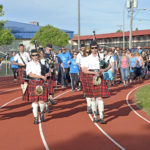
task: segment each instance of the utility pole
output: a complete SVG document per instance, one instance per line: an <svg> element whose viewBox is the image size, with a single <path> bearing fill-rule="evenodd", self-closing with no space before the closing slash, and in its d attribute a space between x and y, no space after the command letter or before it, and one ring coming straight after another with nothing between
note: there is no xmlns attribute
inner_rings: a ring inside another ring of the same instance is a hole
<svg viewBox="0 0 150 150"><path fill-rule="evenodd" d="M80 50L80 0L78 0L78 50Z"/></svg>
<svg viewBox="0 0 150 150"><path fill-rule="evenodd" d="M130 28L129 41L129 49L132 49L132 37L133 23L133 4L134 0L131 0L130 3L131 17L130 24Z"/></svg>

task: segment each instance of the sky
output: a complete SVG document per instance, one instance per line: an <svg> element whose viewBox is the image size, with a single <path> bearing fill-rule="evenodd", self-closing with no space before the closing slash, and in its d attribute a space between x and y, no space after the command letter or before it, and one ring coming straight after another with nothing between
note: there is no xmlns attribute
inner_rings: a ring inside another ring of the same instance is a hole
<svg viewBox="0 0 150 150"><path fill-rule="evenodd" d="M2 4L4 8L3 7L4 12L4 16L0 18L0 20L4 20L15 21L19 22L28 23L32 21L38 21L41 26L44 26L49 24L60 29L70 30L77 34L78 32L78 0L0 0L0 4ZM130 27L130 14L125 6L127 0L80 0L80 35L88 35L93 34L93 30L95 30L96 34L111 33L115 32L123 27L123 15L125 19L124 25L125 31L129 31ZM137 28L140 30L150 29L150 0L138 0L138 8L134 10L133 31ZM147 10L142 10L145 9Z"/></svg>

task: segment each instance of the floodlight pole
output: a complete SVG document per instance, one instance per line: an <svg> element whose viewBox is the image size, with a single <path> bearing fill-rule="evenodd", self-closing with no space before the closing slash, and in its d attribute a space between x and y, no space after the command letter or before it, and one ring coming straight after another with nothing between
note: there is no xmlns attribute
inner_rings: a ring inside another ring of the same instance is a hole
<svg viewBox="0 0 150 150"><path fill-rule="evenodd" d="M78 50L80 50L80 0L78 0Z"/></svg>
<svg viewBox="0 0 150 150"><path fill-rule="evenodd" d="M131 14L130 27L129 40L129 49L132 49L132 37L133 23L133 0L131 0Z"/></svg>

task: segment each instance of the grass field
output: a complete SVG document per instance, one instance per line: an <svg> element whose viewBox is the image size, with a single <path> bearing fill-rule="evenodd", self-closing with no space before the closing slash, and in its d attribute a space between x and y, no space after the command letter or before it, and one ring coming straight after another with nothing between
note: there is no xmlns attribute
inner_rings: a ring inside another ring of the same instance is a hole
<svg viewBox="0 0 150 150"><path fill-rule="evenodd" d="M6 63L4 62L3 62L0 67L0 77L3 76L9 76L13 74L11 69L8 69L7 70L7 75L6 72ZM8 64L7 63L7 68L8 68Z"/></svg>
<svg viewBox="0 0 150 150"><path fill-rule="evenodd" d="M144 111L149 115L150 115L150 85L147 85L143 87L136 91L135 100L137 105Z"/></svg>

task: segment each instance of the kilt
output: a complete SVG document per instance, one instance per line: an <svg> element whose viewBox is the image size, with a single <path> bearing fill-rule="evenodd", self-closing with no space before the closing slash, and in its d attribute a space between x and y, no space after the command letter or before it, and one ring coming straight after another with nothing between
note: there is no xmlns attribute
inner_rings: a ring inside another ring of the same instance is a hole
<svg viewBox="0 0 150 150"><path fill-rule="evenodd" d="M24 81L22 77L23 71L25 68L23 67L19 67L18 70L18 74L17 79L20 84L23 84L25 80Z"/></svg>
<svg viewBox="0 0 150 150"><path fill-rule="evenodd" d="M85 88L84 83L86 82L84 82L86 74L84 73L80 70L79 73L79 81L80 81L82 85L82 89L84 93L85 92Z"/></svg>
<svg viewBox="0 0 150 150"><path fill-rule="evenodd" d="M29 80L28 88L29 96L29 101L34 102L42 101L47 102L48 98L48 88L46 87L48 87L46 83L45 85L43 80L38 81L34 80ZM35 89L37 85L41 85L43 88L43 95L39 96L38 97L35 93Z"/></svg>
<svg viewBox="0 0 150 150"><path fill-rule="evenodd" d="M82 82L83 73L82 70L79 70L79 82Z"/></svg>
<svg viewBox="0 0 150 150"><path fill-rule="evenodd" d="M110 95L110 93L106 84L103 76L101 76L102 80L102 81L101 85L93 85L93 76L95 75L91 74L86 74L84 82L85 89L85 93L86 97L92 97L90 98L95 97L95 98L100 97L109 97Z"/></svg>
<svg viewBox="0 0 150 150"><path fill-rule="evenodd" d="M56 81L54 73L53 73L51 77L51 83L53 87L56 87Z"/></svg>
<svg viewBox="0 0 150 150"><path fill-rule="evenodd" d="M22 100L25 101L29 101L29 89L27 85L27 88L24 94L22 94Z"/></svg>
<svg viewBox="0 0 150 150"><path fill-rule="evenodd" d="M47 89L48 87L48 94L54 95L54 93L53 80L50 78L47 79L48 85Z"/></svg>

